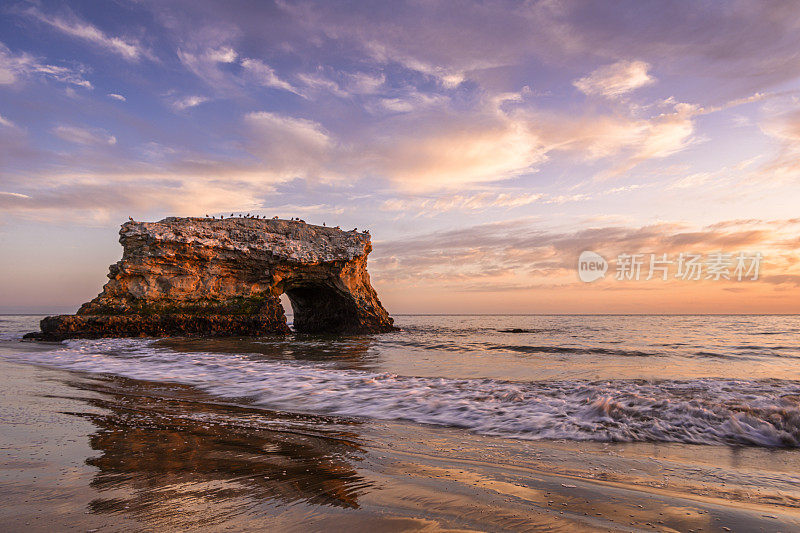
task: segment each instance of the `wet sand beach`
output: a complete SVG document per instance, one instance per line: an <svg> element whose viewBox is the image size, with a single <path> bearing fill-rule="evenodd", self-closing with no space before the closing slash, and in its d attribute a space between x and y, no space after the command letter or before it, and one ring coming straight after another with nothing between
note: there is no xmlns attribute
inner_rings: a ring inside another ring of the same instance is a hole
<svg viewBox="0 0 800 533"><path fill-rule="evenodd" d="M675 444L525 441L465 433L460 429L353 417L319 416L272 411L216 398L190 386L46 368L0 360L0 381L4 396L0 409L0 516L5 531L262 530L440 531L445 530L583 531L624 530L693 531L785 531L800 529L800 456L792 449ZM19 346L4 342L0 350L20 350Z"/></svg>

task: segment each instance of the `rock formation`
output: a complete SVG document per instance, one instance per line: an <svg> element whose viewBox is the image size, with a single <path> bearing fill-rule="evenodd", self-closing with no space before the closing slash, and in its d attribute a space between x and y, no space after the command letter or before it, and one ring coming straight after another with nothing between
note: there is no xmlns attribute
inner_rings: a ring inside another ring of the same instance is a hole
<svg viewBox="0 0 800 533"><path fill-rule="evenodd" d="M280 298L281 293L287 293L294 312L294 329L299 332L368 333L391 331L393 322L372 288L366 268L371 245L369 234L311 225L298 221L243 218L215 219L169 217L158 222L127 222L120 228L120 242L124 249L122 260L110 267L109 280L98 297L82 306L75 315L50 316L41 321L41 333L28 334L32 338L55 340L79 337L206 335L210 336L280 334L289 332Z"/></svg>

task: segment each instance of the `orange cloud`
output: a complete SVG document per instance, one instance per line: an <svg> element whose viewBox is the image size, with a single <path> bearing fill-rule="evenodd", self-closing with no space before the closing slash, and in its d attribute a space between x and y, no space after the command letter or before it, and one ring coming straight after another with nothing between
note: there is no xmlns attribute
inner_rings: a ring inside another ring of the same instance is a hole
<svg viewBox="0 0 800 533"><path fill-rule="evenodd" d="M540 230L521 221L485 225L425 235L412 239L376 243L372 268L373 278L388 286L404 286L407 293L449 295L460 301L468 293L475 309L491 310L492 303L505 301L514 312L603 312L600 307L593 310L583 306L586 298L623 312L720 312L745 312L750 304L753 312L783 312L800 310L800 300L784 288L796 286L800 279L800 242L785 240L800 229L800 222L795 220L750 220L726 222L692 231L681 224L664 224L641 227L600 227L564 233ZM658 276L646 282L647 264L639 281L616 281L614 266L617 255L623 253L664 254L674 260L682 251L707 255L718 251L733 253L741 251L763 253L760 277L758 281L712 280L688 281L673 278L664 281ZM576 276L577 256L584 250L597 251L613 263L605 280L590 284L581 283ZM398 305L411 306L412 302L397 294ZM543 293L552 299L549 307L540 305ZM722 303L736 307L713 308ZM410 312L420 308L405 307ZM743 300L742 291L749 296Z"/></svg>
<svg viewBox="0 0 800 533"><path fill-rule="evenodd" d="M610 98L616 98L634 90L654 83L655 79L648 73L650 65L643 61L628 61L624 60L597 69L587 76L574 81L573 85L587 95L600 95Z"/></svg>

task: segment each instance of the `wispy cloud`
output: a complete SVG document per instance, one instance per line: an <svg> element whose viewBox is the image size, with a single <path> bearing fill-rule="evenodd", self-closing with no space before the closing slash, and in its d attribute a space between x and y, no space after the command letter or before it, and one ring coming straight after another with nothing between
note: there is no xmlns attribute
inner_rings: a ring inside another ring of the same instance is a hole
<svg viewBox="0 0 800 533"><path fill-rule="evenodd" d="M800 274L781 274L777 275L772 275L764 276L763 279L764 282L776 285L785 285L789 286L800 287Z"/></svg>
<svg viewBox="0 0 800 533"><path fill-rule="evenodd" d="M6 192L0 191L0 196L4 196L14 198L27 199L32 198L29 196L24 194L11 192Z"/></svg>
<svg viewBox="0 0 800 533"><path fill-rule="evenodd" d="M322 69L316 71L300 73L297 77L304 87L306 93L327 93L342 98L349 98L360 95L375 95L381 91L386 81L385 75L381 73L372 73L359 71L350 73L346 72L336 74L336 80Z"/></svg>
<svg viewBox="0 0 800 533"><path fill-rule="evenodd" d="M296 88L286 81L280 78L272 67L257 59L246 58L242 60L241 65L252 79L260 85L267 87L288 91L296 94L300 94Z"/></svg>
<svg viewBox="0 0 800 533"><path fill-rule="evenodd" d="M250 133L248 150L262 161L271 171L286 177L320 177L333 148L334 143L330 135L319 123L309 120L284 116L267 112L252 112L245 116L244 121Z"/></svg>
<svg viewBox="0 0 800 533"><path fill-rule="evenodd" d="M307 90L328 92L336 96L344 98L351 95L345 90L335 81L329 78L320 72L311 72L309 73L302 73L297 76Z"/></svg>
<svg viewBox="0 0 800 533"><path fill-rule="evenodd" d="M209 97L194 95L178 97L170 98L170 106L177 111L183 111L187 109L195 107L209 101Z"/></svg>
<svg viewBox="0 0 800 533"><path fill-rule="evenodd" d="M374 94L380 92L386 81L385 75L381 73L356 72L345 74L345 85L350 92L356 94Z"/></svg>
<svg viewBox="0 0 800 533"><path fill-rule="evenodd" d="M66 219L72 222L86 223L115 221L123 213L143 213L157 211L196 216L202 213L236 209L250 209L256 206L250 193L245 190L221 186L212 182L190 181L165 182L166 175L152 182L139 176L117 176L114 184L99 182L91 176L82 177L78 176L33 194L0 194L0 208L7 212L12 212L23 218L49 221Z"/></svg>
<svg viewBox="0 0 800 533"><path fill-rule="evenodd" d="M66 18L54 15L46 14L35 8L30 8L25 12L30 16L69 36L91 43L105 50L116 54L130 61L138 61L145 53L138 41L131 39L125 39L108 35L94 25L74 17Z"/></svg>
<svg viewBox="0 0 800 533"><path fill-rule="evenodd" d="M530 284L560 277L569 282L575 282L575 263L579 254L585 250L597 251L611 261L620 253L658 253L677 254L682 252L705 253L717 251L734 252L742 250L763 252L769 263L768 272L773 275L791 275L791 278L776 278L776 282L793 281L797 275L797 264L793 257L800 248L800 242L787 244L785 237L800 229L800 220L769 220L729 221L725 224L696 228L680 223L664 223L647 226L603 226L569 232L561 232L541 228L524 220L516 220L429 233L416 237L376 243L373 271L388 280L433 279L448 283L451 288L468 286L489 271L515 273L517 282Z"/></svg>
<svg viewBox="0 0 800 533"><path fill-rule="evenodd" d="M446 100L384 116L348 139L326 130L322 123L296 119L275 113L251 113L244 119L251 127L245 131L252 153L267 152L269 157L258 156L268 165L275 160L282 169L315 169L313 175L346 176L357 179L369 176L379 176L404 193L429 193L485 183L495 183L538 172L540 167L558 155L567 155L580 161L605 161L605 168L596 175L607 178L620 175L644 161L665 158L686 148L694 139L694 120L701 111L698 107L686 104L673 104L673 110L645 118L638 118L618 112L586 116L577 116L561 113L543 113L523 106L502 109L507 99L492 98L473 104L472 108L456 107ZM323 136L326 141L307 146L310 136L297 134L299 123L306 133L313 131L317 139ZM567 195L547 199L552 203L583 200L584 196ZM282 137L277 130L290 125L290 134ZM270 146L281 146L280 151L266 149ZM270 127L261 128L262 122Z"/></svg>
<svg viewBox="0 0 800 533"><path fill-rule="evenodd" d="M365 151L376 159L375 170L390 179L400 188L411 190L431 190L456 187L464 184L497 181L510 178L525 172L533 172L536 164L545 160L545 152L537 135L526 123L502 115L476 114L465 116L449 112L429 113L424 123L402 120L394 125L394 136L383 135L374 140Z"/></svg>
<svg viewBox="0 0 800 533"><path fill-rule="evenodd" d="M455 89L466 80L466 70L433 64L413 55L406 54L396 49L388 47L377 41L372 41L365 43L367 49L375 59L382 63L389 63L396 62L411 70L427 75L434 79L445 88L450 89ZM497 66L493 62L488 64L474 65L474 68L482 67Z"/></svg>
<svg viewBox="0 0 800 533"><path fill-rule="evenodd" d="M109 92L108 97L118 101L124 102L127 100L125 96L115 93L110 93Z"/></svg>
<svg viewBox="0 0 800 533"><path fill-rule="evenodd" d="M78 144L89 145L115 145L117 141L116 137L103 130L97 129L81 128L83 127L61 125L56 127L52 130L53 134L64 140Z"/></svg>
<svg viewBox="0 0 800 533"><path fill-rule="evenodd" d="M30 78L36 77L54 80L63 83L82 87L88 89L92 89L92 84L84 78L84 68L75 68L53 65L44 62L27 53L14 54L8 47L0 42L0 85L13 85Z"/></svg>
<svg viewBox="0 0 800 533"><path fill-rule="evenodd" d="M1 115L0 116L0 126L11 128L15 127L15 125L13 122L6 118Z"/></svg>
<svg viewBox="0 0 800 533"><path fill-rule="evenodd" d="M600 95L610 98L616 98L634 90L654 83L655 79L648 73L650 66L644 61L620 61L613 64L601 67L595 70L587 76L574 81L573 85L587 95Z"/></svg>
<svg viewBox="0 0 800 533"><path fill-rule="evenodd" d="M213 47L203 48L199 50L191 50L179 49L177 52L178 57L182 64L190 71L210 85L215 86L230 86L228 81L229 75L221 70L220 66L233 63L237 60L238 55L235 50L228 46L221 46L219 47Z"/></svg>
<svg viewBox="0 0 800 533"><path fill-rule="evenodd" d="M393 198L385 201L382 205L382 209L420 216L431 216L450 211L464 211L469 212L484 211L488 209L504 208L508 209L525 206L541 200L545 195L540 193L501 193L486 191L469 195L461 194L432 197Z"/></svg>

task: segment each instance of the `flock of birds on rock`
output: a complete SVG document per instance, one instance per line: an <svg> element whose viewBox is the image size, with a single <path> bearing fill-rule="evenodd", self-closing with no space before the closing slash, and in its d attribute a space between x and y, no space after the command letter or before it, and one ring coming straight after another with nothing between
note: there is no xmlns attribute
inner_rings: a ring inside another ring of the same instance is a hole
<svg viewBox="0 0 800 533"><path fill-rule="evenodd" d="M248 213L244 215L240 213L238 214L231 213L229 218L240 218L259 219L264 220L268 219L264 216L256 215L252 215ZM306 222L299 218L293 217L289 220L301 223L306 224ZM215 220L218 218L215 216L209 216L207 213L204 218L209 219ZM223 220L225 215L220 215L218 220ZM272 220L277 220L280 218L276 215L277 216L272 217ZM357 232L357 228L355 228L349 232L353 233ZM365 230L361 232L369 235L369 230ZM131 222L135 222L135 220L130 216L128 217ZM340 229L340 226L335 226L334 229ZM326 226L326 222L323 222L322 226Z"/></svg>
<svg viewBox="0 0 800 533"><path fill-rule="evenodd" d="M259 215L251 215L249 212L245 215L240 213L238 214L231 213L228 218L243 218L258 219L262 219L266 220L266 218ZM216 219L216 216L210 216L206 213L205 218ZM224 219L224 215L220 215L219 218L220 220ZM274 216L273 219L278 219L278 216Z"/></svg>
<svg viewBox="0 0 800 533"><path fill-rule="evenodd" d="M264 216L247 214L237 214L231 213L228 218L239 218L260 219L264 220L268 219ZM306 224L306 222L298 217L293 217L288 220ZM210 216L206 213L205 218L214 220L217 219L216 216ZM354 230L350 230L351 234L357 232L357 228L352 229ZM223 220L225 215L220 215L218 220ZM277 216L272 217L272 220L277 220L280 218L276 215ZM363 230L362 233L369 234L369 230ZM327 227L325 221L321 224L325 227ZM340 229L340 226L335 226L334 229Z"/></svg>

